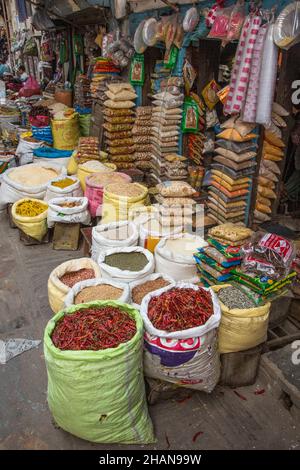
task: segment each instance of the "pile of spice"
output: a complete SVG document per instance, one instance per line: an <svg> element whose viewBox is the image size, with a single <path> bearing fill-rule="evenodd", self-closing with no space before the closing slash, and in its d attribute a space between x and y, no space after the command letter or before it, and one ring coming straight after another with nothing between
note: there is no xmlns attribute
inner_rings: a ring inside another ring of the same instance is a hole
<svg viewBox="0 0 300 470"><path fill-rule="evenodd" d="M133 302L139 305L141 304L144 297L149 293L162 288L168 286L170 283L162 278L159 278L155 280L151 280L144 282L144 283L137 286L132 289L132 298Z"/></svg>
<svg viewBox="0 0 300 470"><path fill-rule="evenodd" d="M230 309L242 309L255 308L256 306L255 302L239 289L232 286L228 286L221 289L218 293L218 297L220 301Z"/></svg>
<svg viewBox="0 0 300 470"><path fill-rule="evenodd" d="M66 178L56 181L53 181L51 184L52 186L57 187L61 189L63 189L69 186L74 184L74 180L70 178L66 177Z"/></svg>
<svg viewBox="0 0 300 470"><path fill-rule="evenodd" d="M95 278L95 273L93 269L87 268L82 268L81 270L68 272L59 278L60 281L64 284L71 288L77 283L88 279L91 279Z"/></svg>
<svg viewBox="0 0 300 470"><path fill-rule="evenodd" d="M137 252L119 252L121 253L116 253L109 255L105 257L104 263L112 267L117 268L121 270L126 270L135 272L143 270L148 263L148 259L143 253Z"/></svg>
<svg viewBox="0 0 300 470"><path fill-rule="evenodd" d="M114 300L119 299L122 294L122 289L113 286L108 284L103 284L99 285L83 288L80 293L75 297L75 304L84 303L96 300Z"/></svg>
<svg viewBox="0 0 300 470"><path fill-rule="evenodd" d="M136 328L135 321L127 313L116 307L108 306L103 307L98 307L83 309L65 316L58 321L52 334L53 345L61 350L94 350L94 351L118 347L121 343L125 343L132 339L136 332Z"/></svg>
<svg viewBox="0 0 300 470"><path fill-rule="evenodd" d="M151 299L148 306L148 316L154 327L158 329L170 332L180 331L204 325L213 313L213 305L211 296L209 292L200 287L196 290L189 288L174 288L158 296Z"/></svg>
<svg viewBox="0 0 300 470"><path fill-rule="evenodd" d="M21 202L17 205L16 210L16 214L21 216L28 217L34 217L39 215L46 211L48 207L44 204L38 201L32 200L28 200Z"/></svg>

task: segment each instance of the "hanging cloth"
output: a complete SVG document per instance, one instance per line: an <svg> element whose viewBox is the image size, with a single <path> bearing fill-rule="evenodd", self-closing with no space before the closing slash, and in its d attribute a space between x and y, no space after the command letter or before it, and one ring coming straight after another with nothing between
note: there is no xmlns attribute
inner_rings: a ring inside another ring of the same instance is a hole
<svg viewBox="0 0 300 470"><path fill-rule="evenodd" d="M231 114L240 113L246 98L247 89L250 76L251 65L254 47L261 23L261 18L256 15L249 15L246 19L243 28L236 55L236 57L231 79L229 95L228 96L225 107L225 114Z"/></svg>
<svg viewBox="0 0 300 470"><path fill-rule="evenodd" d="M27 9L25 0L16 0L16 7L17 9L19 22L25 22L25 21L28 17Z"/></svg>
<svg viewBox="0 0 300 470"><path fill-rule="evenodd" d="M277 74L277 70L278 48L275 44L273 39L274 29L274 23L269 24L264 45L263 51L262 64L259 82L259 89L257 105L256 122L260 124L267 125L271 124L271 117L273 100L275 91L275 87Z"/></svg>
<svg viewBox="0 0 300 470"><path fill-rule="evenodd" d="M259 80L261 68L263 53L264 44L266 36L268 25L266 24L260 27L260 29L255 43L252 60L250 76L246 99L243 114L243 120L246 122L256 122L256 117L257 103L259 88Z"/></svg>

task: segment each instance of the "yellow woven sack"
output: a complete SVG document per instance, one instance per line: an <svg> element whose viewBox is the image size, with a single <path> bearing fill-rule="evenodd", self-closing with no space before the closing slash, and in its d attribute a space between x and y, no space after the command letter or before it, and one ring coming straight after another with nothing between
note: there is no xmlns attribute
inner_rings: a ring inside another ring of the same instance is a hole
<svg viewBox="0 0 300 470"><path fill-rule="evenodd" d="M78 115L79 114L75 113L68 119L62 120L52 120L51 125L53 137L53 144L54 148L61 150L74 150L77 146L80 135L80 131Z"/></svg>
<svg viewBox="0 0 300 470"><path fill-rule="evenodd" d="M67 167L67 171L68 175L74 175L77 173L78 165L75 157L77 153L77 151L74 151L69 159Z"/></svg>
<svg viewBox="0 0 300 470"><path fill-rule="evenodd" d="M77 168L77 176L80 181L83 191L85 191L86 187L86 178L96 173L102 173L101 171L93 169L90 169L84 166L84 164L79 164ZM104 172L111 172L116 171L117 168L115 164L111 163L103 163L103 165L108 169Z"/></svg>
<svg viewBox="0 0 300 470"><path fill-rule="evenodd" d="M122 197L108 191L106 187L104 194L102 210L102 222L100 222L104 224L121 220L128 220L129 213L134 207L138 207L146 205L148 201L148 190L142 185L135 183L135 185L140 187L142 191L140 195L136 197Z"/></svg>
<svg viewBox="0 0 300 470"><path fill-rule="evenodd" d="M219 351L221 354L226 353L242 351L252 348L264 342L267 337L267 331L271 304L269 302L262 306L248 309L229 309L219 300L222 314L219 329ZM222 288L231 286L229 284L225 284L223 285L213 286L212 289L217 293Z"/></svg>
<svg viewBox="0 0 300 470"><path fill-rule="evenodd" d="M24 198L14 203L12 207L12 218L16 226L26 234L36 240L41 241L46 234L48 229L47 222L47 217L48 205L40 200L28 198ZM45 206L45 210L40 214L36 216L31 217L23 216L17 214L17 208L21 203L27 201L35 201Z"/></svg>
<svg viewBox="0 0 300 470"><path fill-rule="evenodd" d="M99 266L90 258L81 258L67 261L61 264L54 269L51 273L48 280L48 300L51 308L54 313L58 312L64 308L64 301L66 296L71 289L66 285L61 282L60 279L65 273L70 272L77 271L84 268L93 269L95 273L95 278L101 278L101 272Z"/></svg>

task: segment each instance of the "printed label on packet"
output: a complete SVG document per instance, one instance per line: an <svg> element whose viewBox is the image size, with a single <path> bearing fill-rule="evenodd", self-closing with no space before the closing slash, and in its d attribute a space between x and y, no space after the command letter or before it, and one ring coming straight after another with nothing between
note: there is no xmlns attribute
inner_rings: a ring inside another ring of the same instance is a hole
<svg viewBox="0 0 300 470"><path fill-rule="evenodd" d="M274 234L269 233L262 237L261 241L259 242L259 246L265 247L273 251L278 254L282 259L285 263L288 261L292 253L293 248L290 242L287 240L279 236Z"/></svg>

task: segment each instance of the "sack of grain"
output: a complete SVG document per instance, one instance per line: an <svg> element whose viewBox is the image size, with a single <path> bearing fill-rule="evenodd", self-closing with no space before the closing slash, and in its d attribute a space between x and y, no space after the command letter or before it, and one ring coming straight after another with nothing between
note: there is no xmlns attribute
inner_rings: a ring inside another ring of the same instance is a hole
<svg viewBox="0 0 300 470"><path fill-rule="evenodd" d="M49 201L49 205L47 221L49 228L54 226L55 222L66 223L79 223L85 225L89 225L91 220L90 214L88 210L88 202L87 198L83 197L60 197L54 198Z"/></svg>
<svg viewBox="0 0 300 470"><path fill-rule="evenodd" d="M24 138L20 137L20 138L16 151L16 155L19 157L20 165L24 165L30 163L32 163L34 159L33 151L38 148L40 148L44 146L44 142L31 142Z"/></svg>
<svg viewBox="0 0 300 470"><path fill-rule="evenodd" d="M202 237L189 234L184 234L182 235L177 235L168 239L162 239L155 248L155 258L156 272L167 274L172 276L177 281L186 281L189 279L194 278L197 274L197 269L193 254L197 252L197 248L201 248L207 246L207 244Z"/></svg>
<svg viewBox="0 0 300 470"><path fill-rule="evenodd" d="M159 290L151 293L144 297L141 305L140 312L144 322L145 333L144 340L144 370L145 376L177 384L177 385L207 392L211 392L218 382L220 374L220 364L217 343L217 330L221 317L221 312L217 297L211 289L201 288L210 293L212 304L212 314L208 319L205 324L197 327L179 331L169 332L155 328L148 316L148 308L152 298L160 295L173 289L189 288L198 291L199 287L192 284L182 283L176 283Z"/></svg>
<svg viewBox="0 0 300 470"><path fill-rule="evenodd" d="M88 441L102 443L147 444L154 442L153 427L148 413L144 387L142 355L143 327L142 320L138 312L130 306L111 301L99 301L81 305L79 309L98 308L109 306L120 308L134 320L136 328L136 333L130 340L114 348L98 350L62 350L54 346L52 339L52 334L58 322L66 315L71 315L78 310L78 306L73 306L57 314L47 324L44 335L44 350L48 379L48 391L47 398L49 407L55 421L62 429Z"/></svg>
<svg viewBox="0 0 300 470"><path fill-rule="evenodd" d="M48 201L54 198L63 197L81 197L83 194L81 187L80 182L78 178L74 176L67 176L63 175L54 179L47 184L46 194L44 200ZM70 180L69 184L65 188L63 182L67 181L66 180ZM59 185L63 185L60 187Z"/></svg>
<svg viewBox="0 0 300 470"><path fill-rule="evenodd" d="M9 169L3 174L2 183L0 189L0 210L5 209L6 205L17 201L24 198L32 198L42 200L44 199L46 192L47 184L52 180L61 174L65 174L65 169L53 164L37 163L33 163L23 166Z"/></svg>
<svg viewBox="0 0 300 470"><path fill-rule="evenodd" d="M103 278L117 280L121 282L130 282L145 278L154 272L154 267L155 267L153 255L149 251L139 247L128 247L126 248L117 248L109 249L99 255L98 262L101 272Z"/></svg>
<svg viewBox="0 0 300 470"><path fill-rule="evenodd" d="M93 274L89 278L101 278L101 273L99 267L94 261L89 258L81 258L67 261L61 264L54 269L50 274L48 281L48 298L51 309L55 313L59 312L64 306L64 301L66 296L70 290L73 286L70 287L61 281L61 279L65 274L77 272L83 269L93 270ZM78 273L78 279L74 283L74 284L80 281L80 276Z"/></svg>
<svg viewBox="0 0 300 470"><path fill-rule="evenodd" d="M115 300L120 302L129 303L130 299L130 289L128 284L107 280L101 279L91 279L76 283L66 296L64 304L66 308L72 306L70 305L85 303L97 300L101 301L106 300Z"/></svg>
<svg viewBox="0 0 300 470"><path fill-rule="evenodd" d="M247 350L265 342L267 335L267 331L269 319L269 316L271 305L269 301L264 305L251 308L235 308L231 309L226 306L223 302L219 300L222 313L221 321L219 329L219 352L222 354ZM231 286L229 283L212 287L217 296L220 290Z"/></svg>
<svg viewBox="0 0 300 470"><path fill-rule="evenodd" d="M13 204L12 209L12 218L15 225L27 235L36 240L41 241L46 234L48 229L47 224L47 217L48 205L45 203L35 199L26 198L18 201ZM24 205L26 205L25 212L24 209ZM27 213L29 215L24 215Z"/></svg>
<svg viewBox="0 0 300 470"><path fill-rule="evenodd" d="M121 221L108 224L102 224L92 228L92 257L96 262L98 259L100 254L106 250L112 248L123 248L137 245L139 235L136 227L133 222L125 221Z"/></svg>
<svg viewBox="0 0 300 470"><path fill-rule="evenodd" d="M153 292L159 290L168 285L175 285L175 281L171 277L164 274L159 273L155 273L141 280L130 282L130 290L131 304L135 308L139 310L143 299L148 293Z"/></svg>

